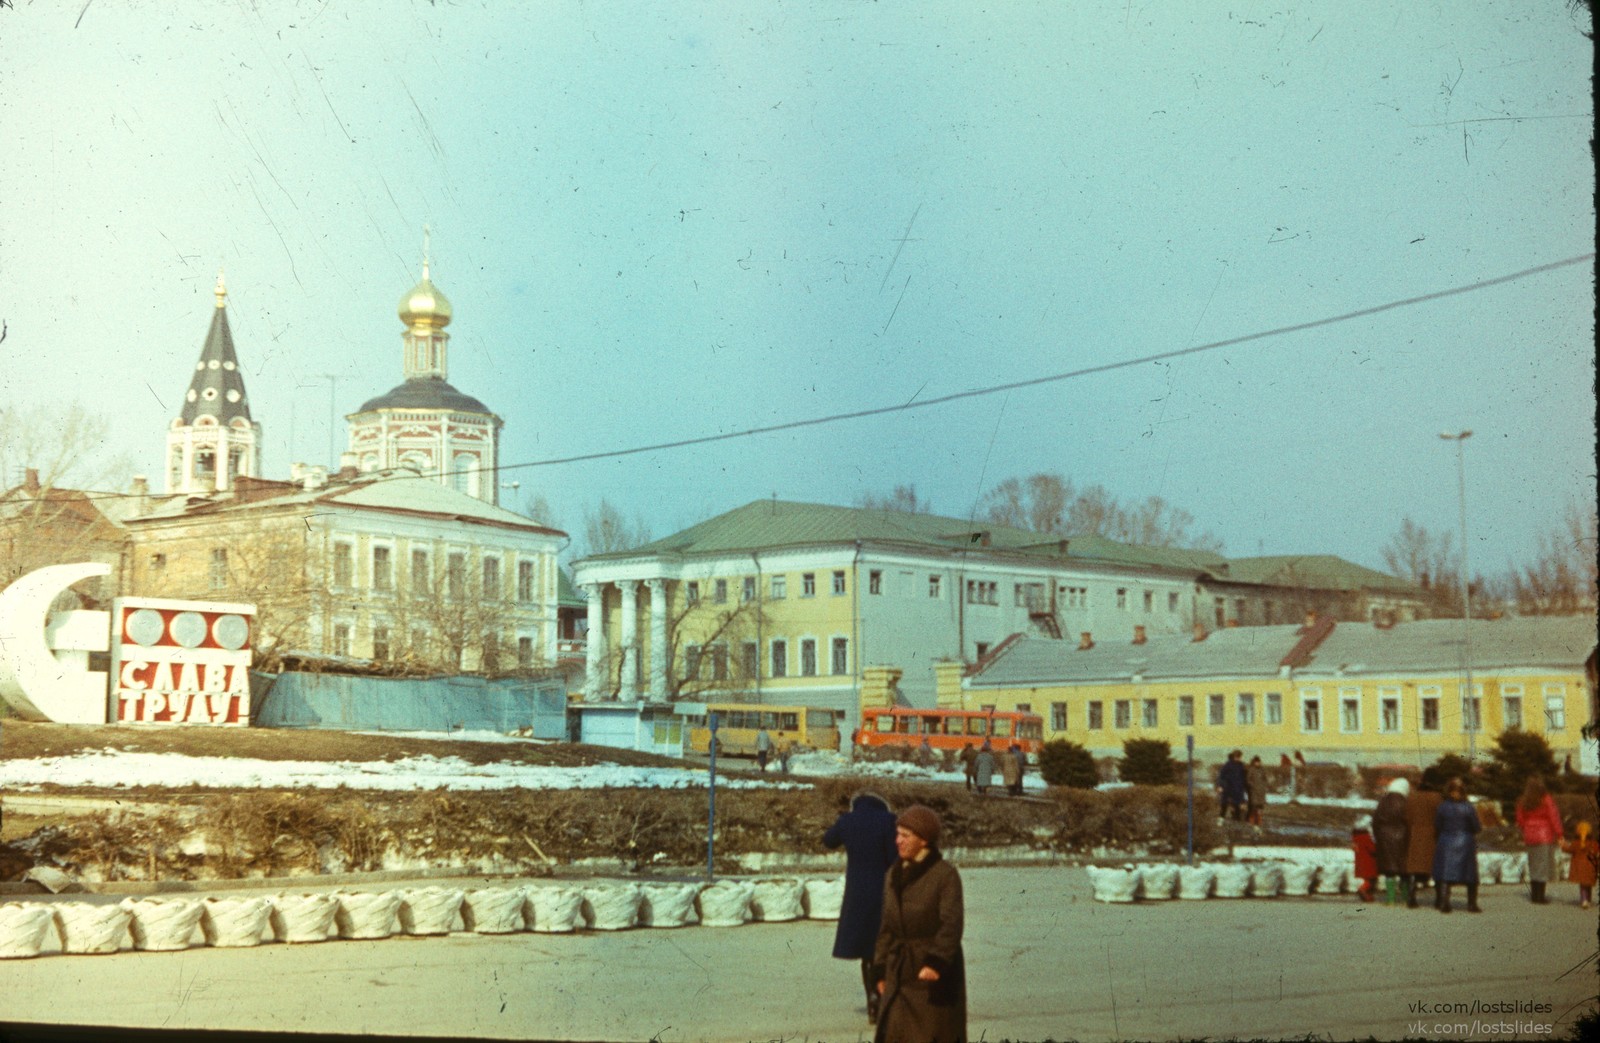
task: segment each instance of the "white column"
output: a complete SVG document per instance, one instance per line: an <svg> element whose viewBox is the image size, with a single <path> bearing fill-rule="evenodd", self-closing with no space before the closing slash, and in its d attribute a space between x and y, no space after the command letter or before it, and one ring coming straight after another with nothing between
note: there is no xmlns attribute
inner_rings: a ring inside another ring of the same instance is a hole
<svg viewBox="0 0 1600 1043"><path fill-rule="evenodd" d="M651 579L645 581L651 592L649 628L650 642L650 660L649 691L651 700L665 701L668 695L667 672L667 645L666 622L667 610L666 583L665 579Z"/></svg>
<svg viewBox="0 0 1600 1043"><path fill-rule="evenodd" d="M620 622L621 678L618 694L619 700L635 702L638 698L638 687L639 671L637 631L637 596L639 580L624 580L617 583L621 593Z"/></svg>
<svg viewBox="0 0 1600 1043"><path fill-rule="evenodd" d="M230 430L225 423L218 426L216 454L217 463L214 482L215 490L222 491L229 488L228 457L230 449Z"/></svg>
<svg viewBox="0 0 1600 1043"><path fill-rule="evenodd" d="M587 597L586 680L584 696L586 702L594 702L600 698L603 676L604 640L603 617L603 585L598 583L588 583L583 585Z"/></svg>

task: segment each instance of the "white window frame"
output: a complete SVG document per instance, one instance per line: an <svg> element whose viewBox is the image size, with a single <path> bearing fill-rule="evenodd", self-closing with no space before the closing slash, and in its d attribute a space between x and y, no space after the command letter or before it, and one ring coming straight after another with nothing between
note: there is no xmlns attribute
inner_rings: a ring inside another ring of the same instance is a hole
<svg viewBox="0 0 1600 1043"><path fill-rule="evenodd" d="M1362 690L1358 687L1341 686L1338 690L1339 708L1339 726L1341 734L1361 734L1363 729L1362 712ZM1354 726L1350 728L1346 712L1353 702L1354 708Z"/></svg>
<svg viewBox="0 0 1600 1043"><path fill-rule="evenodd" d="M1307 734L1321 734L1325 726L1322 713L1322 688L1304 688L1299 690L1299 723L1301 732ZM1316 727L1307 727L1308 716L1307 712L1308 708L1315 708Z"/></svg>
<svg viewBox="0 0 1600 1043"><path fill-rule="evenodd" d="M829 676L849 676L851 672L851 664L849 646L849 639L847 635L831 635L828 641L829 663ZM839 654L841 641L843 650L842 662Z"/></svg>
<svg viewBox="0 0 1600 1043"><path fill-rule="evenodd" d="M1177 721L1178 727L1195 727L1195 708L1193 695L1179 695L1178 700Z"/></svg>
<svg viewBox="0 0 1600 1043"><path fill-rule="evenodd" d="M1255 692L1238 692L1236 696L1236 723L1245 726L1252 726L1256 724Z"/></svg>
<svg viewBox="0 0 1600 1043"><path fill-rule="evenodd" d="M432 560L430 549L414 547L410 549L408 568L408 585L413 596L424 596L430 593L433 587ZM420 577L418 573L419 562L421 566Z"/></svg>
<svg viewBox="0 0 1600 1043"><path fill-rule="evenodd" d="M1088 700L1085 705L1086 715L1086 730L1104 730L1104 704L1102 700Z"/></svg>
<svg viewBox="0 0 1600 1043"><path fill-rule="evenodd" d="M741 590L741 598L743 603L747 603L755 600L757 591L757 584L756 577L752 576L745 576L742 581Z"/></svg>
<svg viewBox="0 0 1600 1043"><path fill-rule="evenodd" d="M815 572L802 572L801 592L800 596L803 598L811 598L816 596L816 576Z"/></svg>
<svg viewBox="0 0 1600 1043"><path fill-rule="evenodd" d="M1226 726L1226 693L1207 693L1207 727Z"/></svg>
<svg viewBox="0 0 1600 1043"><path fill-rule="evenodd" d="M942 577L937 574L930 574L928 577L928 598L937 600L942 599Z"/></svg>
<svg viewBox="0 0 1600 1043"><path fill-rule="evenodd" d="M875 569L869 571L869 586L868 591L869 595L877 596L883 594L883 570Z"/></svg>
<svg viewBox="0 0 1600 1043"><path fill-rule="evenodd" d="M714 580L713 589L713 603L718 604L726 604L728 600L728 581L724 578L719 578Z"/></svg>
<svg viewBox="0 0 1600 1043"><path fill-rule="evenodd" d="M1179 611L1180 601L1180 592L1170 591L1167 597L1167 611L1170 613L1175 613Z"/></svg>
<svg viewBox="0 0 1600 1043"><path fill-rule="evenodd" d="M1379 734L1396 734L1404 731L1404 706L1402 689L1396 686L1378 686L1377 693L1379 716ZM1394 726L1390 726L1385 707L1391 704L1394 708Z"/></svg>
<svg viewBox="0 0 1600 1043"><path fill-rule="evenodd" d="M1283 705L1282 692L1264 692L1263 713L1264 724L1281 726L1283 722Z"/></svg>
<svg viewBox="0 0 1600 1043"><path fill-rule="evenodd" d="M1113 703L1113 729L1118 730L1129 730L1132 726L1132 699L1115 699Z"/></svg>
<svg viewBox="0 0 1600 1043"><path fill-rule="evenodd" d="M503 558L498 554L484 554L481 558L479 568L481 587L481 597L485 600L500 600L503 594L505 575Z"/></svg>
<svg viewBox="0 0 1600 1043"><path fill-rule="evenodd" d="M1503 725L1505 729L1524 729L1525 711L1524 686L1520 684L1507 684L1501 686L1501 693ZM1512 721L1512 713L1513 703L1515 707L1515 722Z"/></svg>
<svg viewBox="0 0 1600 1043"><path fill-rule="evenodd" d="M783 638L774 638L769 641L768 668L769 676L773 678L785 678L789 676L788 667L788 640Z"/></svg>
<svg viewBox="0 0 1600 1043"><path fill-rule="evenodd" d="M332 624L330 639L330 654L347 657L351 656L351 651L354 628L353 623L346 621L337 621Z"/></svg>
<svg viewBox="0 0 1600 1043"><path fill-rule="evenodd" d="M1463 731L1479 732L1483 731L1483 685L1479 683L1474 683L1462 705L1462 723Z"/></svg>
<svg viewBox="0 0 1600 1043"><path fill-rule="evenodd" d="M798 676L805 677L814 677L819 676L818 671L820 665L818 661L818 642L816 638L804 635L800 640L800 671ZM807 671L806 654L809 647L811 657L810 670Z"/></svg>
<svg viewBox="0 0 1600 1043"><path fill-rule="evenodd" d="M1141 727L1152 729L1159 727L1159 700L1152 698L1144 698L1141 702Z"/></svg>
<svg viewBox="0 0 1600 1043"><path fill-rule="evenodd" d="M1566 683L1547 682L1542 685L1546 731L1563 731L1567 728L1565 703L1567 691Z"/></svg>
<svg viewBox="0 0 1600 1043"><path fill-rule="evenodd" d="M1052 732L1064 732L1068 730L1069 707L1067 702L1051 702L1050 707L1050 725Z"/></svg>
<svg viewBox="0 0 1600 1043"><path fill-rule="evenodd" d="M1427 685L1418 687L1418 733L1435 734L1442 732L1442 719L1443 703L1441 685ZM1427 711L1430 701L1433 708L1434 725L1429 728Z"/></svg>
<svg viewBox="0 0 1600 1043"><path fill-rule="evenodd" d="M848 587L846 579L846 571L842 570L832 570L831 581L831 596L844 596L848 591Z"/></svg>
<svg viewBox="0 0 1600 1043"><path fill-rule="evenodd" d="M1120 610L1126 610L1128 589L1126 588L1116 588L1116 608Z"/></svg>
<svg viewBox="0 0 1600 1043"><path fill-rule="evenodd" d="M393 593L396 585L395 549L392 543L374 541L369 549L369 567L371 579L371 588L374 592L388 594ZM386 552L388 556L387 569L380 573L378 561L380 551Z"/></svg>
<svg viewBox="0 0 1600 1043"><path fill-rule="evenodd" d="M784 600L787 596L787 574L775 574L770 576L768 584L770 600Z"/></svg>
<svg viewBox="0 0 1600 1043"><path fill-rule="evenodd" d="M518 604L532 604L536 599L537 590L536 583L536 563L532 560L518 560L517 565L517 572L516 591Z"/></svg>
<svg viewBox="0 0 1600 1043"><path fill-rule="evenodd" d="M330 580L334 589L347 590L356 589L356 578L355 543L350 540L334 540L332 546L332 554L330 568Z"/></svg>

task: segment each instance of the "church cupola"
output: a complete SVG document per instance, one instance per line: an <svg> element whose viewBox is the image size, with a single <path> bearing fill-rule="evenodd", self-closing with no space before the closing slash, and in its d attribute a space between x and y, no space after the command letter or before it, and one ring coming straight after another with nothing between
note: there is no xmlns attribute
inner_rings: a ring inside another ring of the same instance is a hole
<svg viewBox="0 0 1600 1043"><path fill-rule="evenodd" d="M260 475L261 426L253 421L227 318L225 281L219 270L212 321L178 418L172 420L167 437L166 492L173 493L204 494L228 489L236 475Z"/></svg>
<svg viewBox="0 0 1600 1043"><path fill-rule="evenodd" d="M399 317L407 328L404 335L405 347L403 374L406 380L433 378L443 381L448 379L447 352L448 335L444 330L454 316L449 301L431 282L426 232L421 280L401 298L398 310Z"/></svg>

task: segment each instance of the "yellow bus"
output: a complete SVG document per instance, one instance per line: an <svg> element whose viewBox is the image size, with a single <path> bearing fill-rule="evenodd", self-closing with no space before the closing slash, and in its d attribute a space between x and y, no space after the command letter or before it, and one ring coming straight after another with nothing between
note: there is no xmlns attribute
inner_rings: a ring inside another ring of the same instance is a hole
<svg viewBox="0 0 1600 1043"><path fill-rule="evenodd" d="M796 706L774 706L744 703L705 704L703 712L686 715L689 752L700 755L709 754L711 734L707 718L710 713L718 714L719 755L755 756L758 731L764 727L773 741L774 752L789 747L838 750L840 744L839 713L833 710Z"/></svg>

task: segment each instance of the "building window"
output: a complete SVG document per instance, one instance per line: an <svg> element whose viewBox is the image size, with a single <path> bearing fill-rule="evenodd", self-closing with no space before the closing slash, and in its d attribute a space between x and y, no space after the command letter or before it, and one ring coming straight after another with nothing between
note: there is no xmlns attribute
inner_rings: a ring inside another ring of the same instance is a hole
<svg viewBox="0 0 1600 1043"><path fill-rule="evenodd" d="M389 627L382 625L374 625L372 633L372 658L376 660L388 660L391 655L391 641Z"/></svg>
<svg viewBox="0 0 1600 1043"><path fill-rule="evenodd" d="M1427 686L1419 689L1419 727L1421 732L1437 732L1441 731L1440 708L1440 689L1436 686Z"/></svg>
<svg viewBox="0 0 1600 1043"><path fill-rule="evenodd" d="M728 600L728 584L726 579L718 579L714 581L713 596L713 601L717 604L725 604Z"/></svg>
<svg viewBox="0 0 1600 1043"><path fill-rule="evenodd" d="M1301 692L1301 730L1305 732L1320 732L1322 727L1320 711L1321 707L1320 693L1315 690Z"/></svg>
<svg viewBox="0 0 1600 1043"><path fill-rule="evenodd" d="M1150 613L1153 611L1154 597L1154 591L1146 590L1142 593L1143 609L1144 613Z"/></svg>
<svg viewBox="0 0 1600 1043"><path fill-rule="evenodd" d="M808 572L802 574L802 589L801 596L807 598L816 596L816 588L815 573Z"/></svg>
<svg viewBox="0 0 1600 1043"><path fill-rule="evenodd" d="M698 581L688 581L685 586L685 598L688 605L696 605L700 600L700 585Z"/></svg>
<svg viewBox="0 0 1600 1043"><path fill-rule="evenodd" d="M1340 688L1340 730L1344 733L1361 733L1361 701L1359 689Z"/></svg>
<svg viewBox="0 0 1600 1043"><path fill-rule="evenodd" d="M1254 693L1238 693L1237 700L1237 723L1241 725L1252 725L1256 723L1255 712L1255 698Z"/></svg>
<svg viewBox="0 0 1600 1043"><path fill-rule="evenodd" d="M769 595L771 599L780 600L786 598L786 576L782 575L773 575L769 581Z"/></svg>
<svg viewBox="0 0 1600 1043"><path fill-rule="evenodd" d="M525 636L520 636L517 641L517 659L518 669L527 670L532 668L534 664L533 638Z"/></svg>
<svg viewBox="0 0 1600 1043"><path fill-rule="evenodd" d="M1521 685L1503 685L1502 690L1502 699L1504 726L1506 730L1523 728L1523 689Z"/></svg>
<svg viewBox="0 0 1600 1043"><path fill-rule="evenodd" d="M1380 687L1378 691L1380 714L1380 731L1386 733L1395 733L1401 731L1401 706L1400 689L1393 687Z"/></svg>
<svg viewBox="0 0 1600 1043"><path fill-rule="evenodd" d="M1481 730L1481 714L1482 686L1474 683L1463 709L1463 730L1476 732Z"/></svg>
<svg viewBox="0 0 1600 1043"><path fill-rule="evenodd" d="M1116 593L1116 609L1127 609L1127 588L1117 588Z"/></svg>
<svg viewBox="0 0 1600 1043"><path fill-rule="evenodd" d="M421 628L411 630L408 649L411 655L420 656L426 656L429 646L427 632Z"/></svg>
<svg viewBox="0 0 1600 1043"><path fill-rule="evenodd" d="M1063 587L1067 608L1087 608L1087 588L1071 586Z"/></svg>
<svg viewBox="0 0 1600 1043"><path fill-rule="evenodd" d="M1131 700L1122 699L1114 701L1113 707L1114 713L1114 728L1119 729L1126 729L1131 727Z"/></svg>
<svg viewBox="0 0 1600 1043"><path fill-rule="evenodd" d="M208 576L209 585L210 589L222 589L228 586L228 561L226 548L213 548L210 553Z"/></svg>
<svg viewBox="0 0 1600 1043"><path fill-rule="evenodd" d="M530 561L519 561L517 568L517 599L519 603L526 604L531 603L534 599L534 563Z"/></svg>
<svg viewBox="0 0 1600 1043"><path fill-rule="evenodd" d="M848 673L848 638L836 637L831 640L830 650L831 656L831 671L833 675L844 675Z"/></svg>
<svg viewBox="0 0 1600 1043"><path fill-rule="evenodd" d="M780 678L787 676L787 642L782 639L773 639L770 647L771 667L771 677Z"/></svg>
<svg viewBox="0 0 1600 1043"><path fill-rule="evenodd" d="M1566 726L1565 713L1565 704L1566 684L1551 683L1543 685L1543 693L1545 708L1546 730L1551 731L1563 730Z"/></svg>
<svg viewBox="0 0 1600 1043"><path fill-rule="evenodd" d="M844 571L836 570L832 572L831 581L831 593L835 596L840 596L846 594L846 574Z"/></svg>
<svg viewBox="0 0 1600 1043"><path fill-rule="evenodd" d="M150 565L153 570L161 570L165 568L166 562L166 555L163 553L152 553L150 560Z"/></svg>
<svg viewBox="0 0 1600 1043"><path fill-rule="evenodd" d="M801 657L800 670L801 676L817 676L817 644L814 639L806 638L801 640Z"/></svg>
<svg viewBox="0 0 1600 1043"><path fill-rule="evenodd" d="M759 644L754 641L744 641L741 646L741 667L743 676L747 678L756 678L759 673Z"/></svg>
<svg viewBox="0 0 1600 1043"><path fill-rule="evenodd" d="M1265 695L1264 711L1265 719L1264 723L1270 725L1281 725L1283 722L1282 693L1270 692Z"/></svg>
<svg viewBox="0 0 1600 1043"><path fill-rule="evenodd" d="M375 591L384 592L390 592L393 588L393 570L392 549L385 546L374 546L372 550L372 586Z"/></svg>
<svg viewBox="0 0 1600 1043"><path fill-rule="evenodd" d="M1220 629L1226 625L1226 603L1224 598L1218 597L1214 599L1214 616L1215 626Z"/></svg>
<svg viewBox="0 0 1600 1043"><path fill-rule="evenodd" d="M485 557L482 562L482 596L486 599L499 599L501 595L501 586L500 559L495 557Z"/></svg>
<svg viewBox="0 0 1600 1043"><path fill-rule="evenodd" d="M410 581L414 593L419 596L426 595L431 591L431 571L429 565L429 558L427 550L412 550L411 555Z"/></svg>
<svg viewBox="0 0 1600 1043"><path fill-rule="evenodd" d="M1066 702L1052 702L1051 707L1051 714L1050 719L1052 731L1063 732L1067 730L1068 714L1068 707Z"/></svg>
<svg viewBox="0 0 1600 1043"><path fill-rule="evenodd" d="M1235 600L1235 611L1233 621L1238 625L1242 625L1246 618L1246 600L1241 598Z"/></svg>
<svg viewBox="0 0 1600 1043"><path fill-rule="evenodd" d="M1194 727L1195 716L1194 709L1194 697L1190 695L1179 696L1178 705L1178 727Z"/></svg>
<svg viewBox="0 0 1600 1043"><path fill-rule="evenodd" d="M464 598L465 590L466 561L464 552L452 552L448 554L446 574L447 584L447 596L456 599Z"/></svg>
<svg viewBox="0 0 1600 1043"><path fill-rule="evenodd" d="M871 570L869 573L869 595L882 595L882 582L883 574L881 570Z"/></svg>
<svg viewBox="0 0 1600 1043"><path fill-rule="evenodd" d="M1167 596L1167 612L1174 613L1178 612L1180 603L1180 596L1178 592L1169 592Z"/></svg>
<svg viewBox="0 0 1600 1043"><path fill-rule="evenodd" d="M699 677L702 654L702 646L695 644L685 645L684 658L684 680L695 680Z"/></svg>
<svg viewBox="0 0 1600 1043"><path fill-rule="evenodd" d="M348 588L353 584L353 544L340 542L333 545L333 582L336 587Z"/></svg>
<svg viewBox="0 0 1600 1043"><path fill-rule="evenodd" d="M333 625L332 636L332 654L346 657L350 656L351 636L351 628L349 624L343 623L337 623Z"/></svg>
<svg viewBox="0 0 1600 1043"><path fill-rule="evenodd" d="M1103 728L1103 703L1097 700L1087 702L1087 714L1086 727L1091 730L1099 730Z"/></svg>
<svg viewBox="0 0 1600 1043"><path fill-rule="evenodd" d="M720 643L712 646L711 651L713 680L725 682L728 678L728 649L726 644Z"/></svg>
<svg viewBox="0 0 1600 1043"><path fill-rule="evenodd" d="M1221 694L1210 694L1208 698L1208 725L1218 726L1225 724L1225 696Z"/></svg>
<svg viewBox="0 0 1600 1043"><path fill-rule="evenodd" d="M742 585L742 601L746 603L756 600L756 578L748 576L743 578Z"/></svg>
<svg viewBox="0 0 1600 1043"><path fill-rule="evenodd" d="M998 583L993 581L968 580L966 586L966 601L970 604L998 605Z"/></svg>
<svg viewBox="0 0 1600 1043"><path fill-rule="evenodd" d="M980 660L988 653L990 646L988 642L975 642L975 658Z"/></svg>
<svg viewBox="0 0 1600 1043"><path fill-rule="evenodd" d="M1047 610L1045 591L1045 586L1042 582L1014 583L1014 601L1015 607L1021 607L1026 609L1030 612L1042 612Z"/></svg>
<svg viewBox="0 0 1600 1043"><path fill-rule="evenodd" d="M1158 728L1159 715L1158 710L1158 700L1146 698L1142 702L1142 716L1141 723L1143 728Z"/></svg>
<svg viewBox="0 0 1600 1043"><path fill-rule="evenodd" d="M928 579L928 596L933 599L937 599L941 598L941 577L938 575L930 575Z"/></svg>

